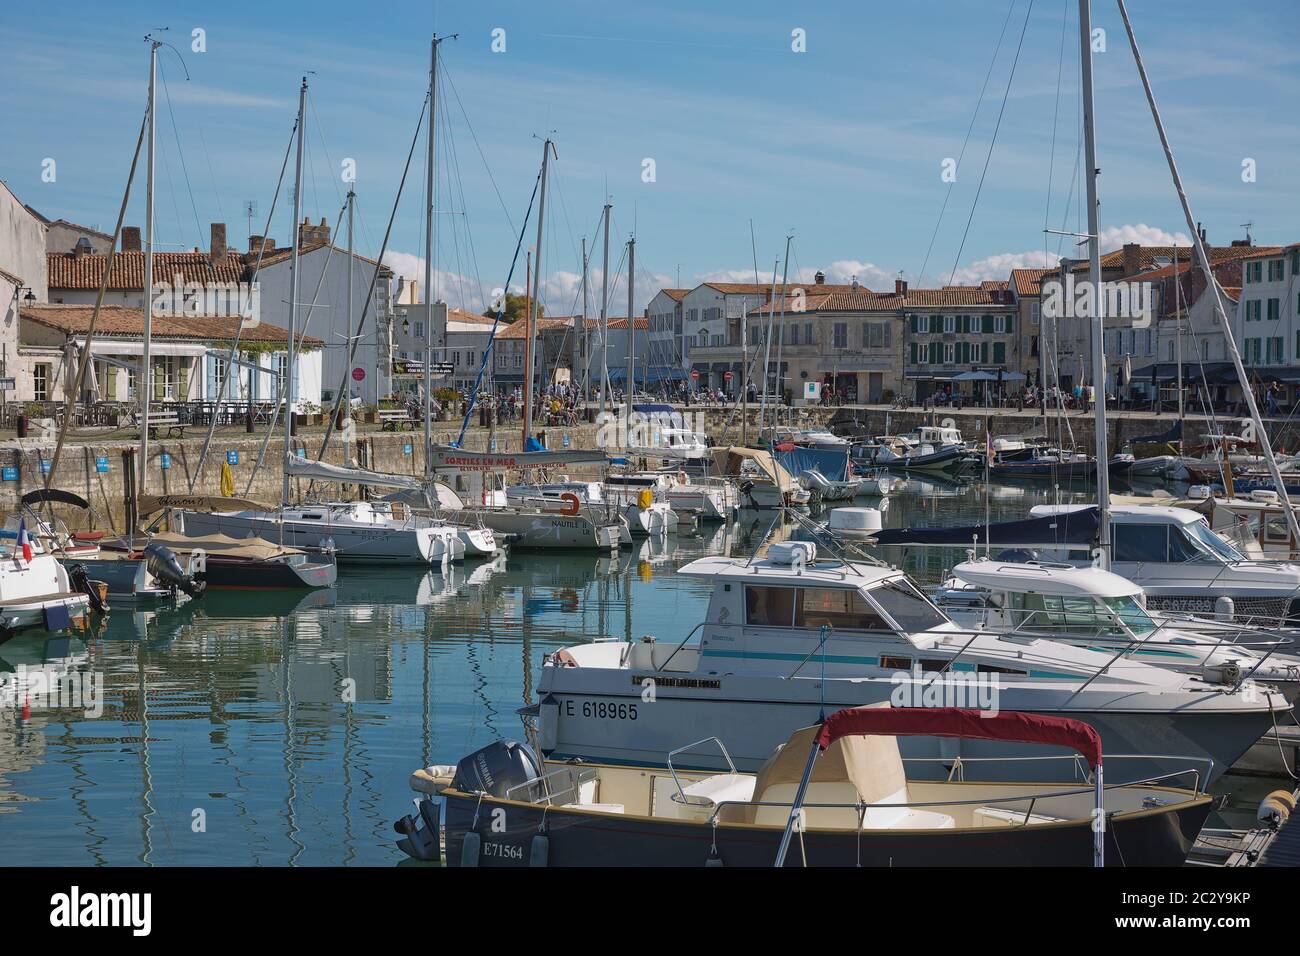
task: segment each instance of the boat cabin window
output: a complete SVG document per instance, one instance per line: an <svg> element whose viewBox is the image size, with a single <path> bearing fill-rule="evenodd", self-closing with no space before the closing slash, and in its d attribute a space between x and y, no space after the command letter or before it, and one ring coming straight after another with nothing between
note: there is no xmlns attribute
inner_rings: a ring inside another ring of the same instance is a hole
<svg viewBox="0 0 1300 956"><path fill-rule="evenodd" d="M1245 560L1245 556L1240 551L1213 532L1203 520L1199 520L1182 526L1182 532L1190 540L1204 553L1225 561L1236 561Z"/></svg>
<svg viewBox="0 0 1300 956"><path fill-rule="evenodd" d="M946 623L947 619L934 604L906 580L895 580L871 589L869 595L903 632L914 632L928 630Z"/></svg>
<svg viewBox="0 0 1300 956"><path fill-rule="evenodd" d="M793 627L812 629L828 626L836 630L892 630L879 613L857 590L846 588L805 588L745 586L746 623L751 625Z"/></svg>
<svg viewBox="0 0 1300 956"><path fill-rule="evenodd" d="M1263 520L1263 541L1270 543L1288 543L1290 539L1290 532L1286 516L1279 514L1269 514Z"/></svg>
<svg viewBox="0 0 1300 956"><path fill-rule="evenodd" d="M1100 599L1100 603L1092 597L1084 597L1026 594L1023 605L1027 615L1023 626L1029 630L1051 629L1068 633L1128 636L1114 618L1118 618L1139 638L1155 630L1156 625L1132 596L1125 596Z"/></svg>
<svg viewBox="0 0 1300 956"><path fill-rule="evenodd" d="M1164 563L1167 559L1167 527L1159 524L1113 524L1115 560L1123 562L1151 562Z"/></svg>

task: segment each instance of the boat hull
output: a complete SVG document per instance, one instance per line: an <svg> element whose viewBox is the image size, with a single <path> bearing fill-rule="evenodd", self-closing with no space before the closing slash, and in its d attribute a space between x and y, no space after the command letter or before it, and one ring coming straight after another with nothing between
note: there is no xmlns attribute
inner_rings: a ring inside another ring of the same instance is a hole
<svg viewBox="0 0 1300 956"><path fill-rule="evenodd" d="M529 867L534 838L541 832L547 837L546 865L560 867L611 866L702 866L706 864L747 867L773 867L783 832L780 827L685 822L534 805L445 790L447 861L452 866ZM949 830L809 830L799 836L784 865L827 867L1092 866L1093 834L1089 819L1047 825ZM1105 860L1111 866L1175 866L1183 864L1211 809L1211 798L1202 797L1173 806L1123 814L1112 820L1107 832ZM464 858L465 835L476 830L480 839L478 857Z"/></svg>
<svg viewBox="0 0 1300 956"><path fill-rule="evenodd" d="M264 515L186 512L184 516L184 532L188 535L227 534L233 537L253 536L316 554L326 552L330 541L339 564L365 564L392 563L426 565L458 560L464 557L464 548L454 533L443 535L426 528L412 527L399 528L371 527L338 523L280 520L271 513Z"/></svg>
<svg viewBox="0 0 1300 956"><path fill-rule="evenodd" d="M482 508L442 512L446 518L458 524L483 525L498 534L510 536L512 550L587 550L610 551L619 548L622 531L621 523L598 524L581 515L568 516L555 513L530 512L507 509Z"/></svg>
<svg viewBox="0 0 1300 956"><path fill-rule="evenodd" d="M334 585L337 578L337 565L332 561L311 561L293 562L278 560L258 561L236 560L222 560L209 555L206 560L206 569L197 576L211 589L273 590L326 588Z"/></svg>

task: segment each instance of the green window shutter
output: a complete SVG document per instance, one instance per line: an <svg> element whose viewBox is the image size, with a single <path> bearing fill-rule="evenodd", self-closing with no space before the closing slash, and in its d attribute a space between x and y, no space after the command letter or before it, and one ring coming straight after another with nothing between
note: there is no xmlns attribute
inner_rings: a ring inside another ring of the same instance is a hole
<svg viewBox="0 0 1300 956"><path fill-rule="evenodd" d="M110 364L107 369L105 387L106 391L104 396L105 400L114 401L117 399L117 376L118 368Z"/></svg>
<svg viewBox="0 0 1300 956"><path fill-rule="evenodd" d="M188 378L189 368L188 363L178 358L178 384L179 386L178 399L184 401L188 401Z"/></svg>
<svg viewBox="0 0 1300 956"><path fill-rule="evenodd" d="M1003 364L1005 361L1005 343L1000 342L994 343L993 356L993 360L994 364Z"/></svg>
<svg viewBox="0 0 1300 956"><path fill-rule="evenodd" d="M992 334L993 330L993 316L987 314L982 317L982 331L986 334Z"/></svg>
<svg viewBox="0 0 1300 956"><path fill-rule="evenodd" d="M153 368L154 390L154 401L162 401L165 393L165 375L163 367L160 363L155 363Z"/></svg>
<svg viewBox="0 0 1300 956"><path fill-rule="evenodd" d="M985 342L981 343L981 357L980 361L983 363L988 363L989 342Z"/></svg>
<svg viewBox="0 0 1300 956"><path fill-rule="evenodd" d="M917 362L917 343L914 341L910 343L910 361L914 366ZM1298 349L1300 349L1300 333L1297 333L1298 337Z"/></svg>

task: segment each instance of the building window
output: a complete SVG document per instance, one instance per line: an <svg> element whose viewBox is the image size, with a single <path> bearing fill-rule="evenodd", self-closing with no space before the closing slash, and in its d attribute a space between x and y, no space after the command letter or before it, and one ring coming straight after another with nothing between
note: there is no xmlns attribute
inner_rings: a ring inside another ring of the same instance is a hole
<svg viewBox="0 0 1300 956"><path fill-rule="evenodd" d="M946 333L955 333L956 316L952 315L945 315L943 318L943 331Z"/></svg>
<svg viewBox="0 0 1300 956"><path fill-rule="evenodd" d="M1276 298L1271 298L1267 300L1267 319L1274 322L1280 318L1280 299Z"/></svg>
<svg viewBox="0 0 1300 956"><path fill-rule="evenodd" d="M944 364L953 364L955 360L955 352L954 343L944 343L943 350L943 358Z"/></svg>
<svg viewBox="0 0 1300 956"><path fill-rule="evenodd" d="M993 363L999 365L1005 364L1006 359L1005 352L1005 342L995 342L993 345Z"/></svg>
<svg viewBox="0 0 1300 956"><path fill-rule="evenodd" d="M51 378L51 365L47 363L36 363L33 370L34 390L34 400L42 402L50 400L49 390Z"/></svg>
<svg viewBox="0 0 1300 956"><path fill-rule="evenodd" d="M1278 281L1284 278L1284 259L1269 260L1268 267L1268 281Z"/></svg>
<svg viewBox="0 0 1300 956"><path fill-rule="evenodd" d="M835 323L833 329L833 347L838 348L847 348L848 333L847 330L847 323Z"/></svg>

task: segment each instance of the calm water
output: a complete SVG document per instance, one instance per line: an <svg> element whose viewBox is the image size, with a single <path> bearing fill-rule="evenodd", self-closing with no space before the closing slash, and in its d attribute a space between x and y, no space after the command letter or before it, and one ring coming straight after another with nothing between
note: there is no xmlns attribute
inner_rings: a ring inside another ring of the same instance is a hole
<svg viewBox="0 0 1300 956"><path fill-rule="evenodd" d="M411 807L407 776L417 766L452 762L494 739L522 735L517 708L530 700L543 653L599 635L682 637L704 616L708 586L673 574L675 568L705 553L751 554L772 520L754 513L731 528L706 527L700 536L639 545L613 558L528 553L428 574L415 569L344 570L336 590L297 597L218 591L178 608L140 614L118 607L102 630L84 640L26 634L0 647L0 672L56 664L103 681L103 714L87 718L82 708L33 709L26 719L0 696L0 863L11 865L391 865L403 860L390 824ZM1058 493L1043 487L959 487L913 481L913 491L888 499L886 526L972 524L984 520L986 501L993 520L1024 516L1030 505L1053 500ZM1255 804L1274 784L1237 780L1233 824L1252 821ZM924 557L889 555L929 582L962 554L929 552Z"/></svg>

